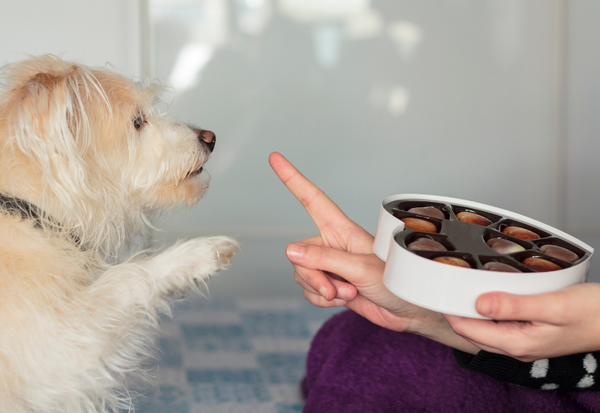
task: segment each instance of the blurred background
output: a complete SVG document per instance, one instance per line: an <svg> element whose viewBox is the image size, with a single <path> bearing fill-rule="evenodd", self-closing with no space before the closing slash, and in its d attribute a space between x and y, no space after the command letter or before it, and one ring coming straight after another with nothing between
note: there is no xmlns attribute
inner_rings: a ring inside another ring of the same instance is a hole
<svg viewBox="0 0 600 413"><path fill-rule="evenodd" d="M169 86L162 106L171 116L217 132L217 147L206 168L213 178L207 196L196 206L154 219L153 241L168 245L182 238L222 234L236 237L244 245L229 270L209 282L211 298L188 301L177 306L174 319L163 321L158 341L161 353L156 387L143 390L145 397L134 402L141 413L300 413L303 405L298 384L304 375L306 354L318 327L337 310L315 308L304 301L284 252L287 244L316 234L316 228L302 207L272 172L267 161L270 152L280 151L324 191L354 220L374 234L382 198L397 193L420 193L456 197L506 208L557 227L600 248L600 138L600 2L592 0L29 0L0 0L0 64L17 61L31 54L51 53L92 66L112 67L133 79L153 78ZM600 260L591 263L590 281L600 281Z"/></svg>
<svg viewBox="0 0 600 413"><path fill-rule="evenodd" d="M228 271L210 282L211 295L233 297L300 296L291 268L284 255L285 244L316 234L316 228L301 206L272 173L266 158L273 151L280 151L323 190L354 220L374 234L382 198L396 193L422 193L457 197L505 208L547 222L600 248L600 219L596 214L600 199L600 79L600 3L588 0L185 0L19 0L0 0L0 63L14 62L30 54L52 53L93 66L111 66L130 77L159 79L172 87L164 96L169 115L217 132L218 144L207 169L212 177L211 188L198 206L156 219L154 238L168 244L182 238L221 234L235 236L245 247ZM590 280L600 280L600 266L592 263Z"/></svg>

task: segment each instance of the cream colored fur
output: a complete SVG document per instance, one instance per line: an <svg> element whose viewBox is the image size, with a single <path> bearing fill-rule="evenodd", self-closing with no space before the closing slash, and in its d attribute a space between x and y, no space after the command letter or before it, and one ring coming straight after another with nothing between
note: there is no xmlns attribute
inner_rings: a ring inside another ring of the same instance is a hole
<svg viewBox="0 0 600 413"><path fill-rule="evenodd" d="M159 89L155 84L141 88L112 71L87 67L47 55L4 66L0 75L0 193L26 200L45 213L40 225L35 226L36 221L0 210L0 413L43 413L108 412L132 408L128 383L145 372L140 365L153 354L153 338L160 312L170 313L168 299L197 289L210 275L224 268L240 245L228 237L199 238L180 243L157 255L145 254L121 261L118 254L135 236L144 234L149 222L146 214L184 204L192 205L200 199L208 183L200 169L209 158L210 151L199 135L199 130L157 114L152 110Z"/></svg>

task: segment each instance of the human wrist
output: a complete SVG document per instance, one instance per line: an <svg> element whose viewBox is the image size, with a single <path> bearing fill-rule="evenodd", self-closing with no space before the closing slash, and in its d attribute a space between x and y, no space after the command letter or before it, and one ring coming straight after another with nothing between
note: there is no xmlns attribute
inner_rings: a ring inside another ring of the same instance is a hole
<svg viewBox="0 0 600 413"><path fill-rule="evenodd" d="M423 309L423 311L413 317L407 331L428 338L432 340L464 352L475 355L481 350L479 348L454 332L442 314L432 311Z"/></svg>

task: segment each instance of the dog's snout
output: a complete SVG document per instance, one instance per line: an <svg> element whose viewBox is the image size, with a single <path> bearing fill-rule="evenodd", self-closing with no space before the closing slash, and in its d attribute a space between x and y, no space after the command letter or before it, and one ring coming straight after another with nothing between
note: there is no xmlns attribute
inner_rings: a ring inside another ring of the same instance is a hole
<svg viewBox="0 0 600 413"><path fill-rule="evenodd" d="M210 151L212 152L214 149L216 142L216 136L213 131L205 130L200 130L199 135L199 139L205 143Z"/></svg>

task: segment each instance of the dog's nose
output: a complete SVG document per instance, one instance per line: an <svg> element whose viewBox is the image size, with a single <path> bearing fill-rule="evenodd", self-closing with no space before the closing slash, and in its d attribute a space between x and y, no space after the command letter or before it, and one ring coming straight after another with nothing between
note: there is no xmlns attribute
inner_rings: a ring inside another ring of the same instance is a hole
<svg viewBox="0 0 600 413"><path fill-rule="evenodd" d="M216 143L216 136L212 131L206 130L202 130L201 129L199 138L205 143L210 151L211 152L213 151Z"/></svg>

